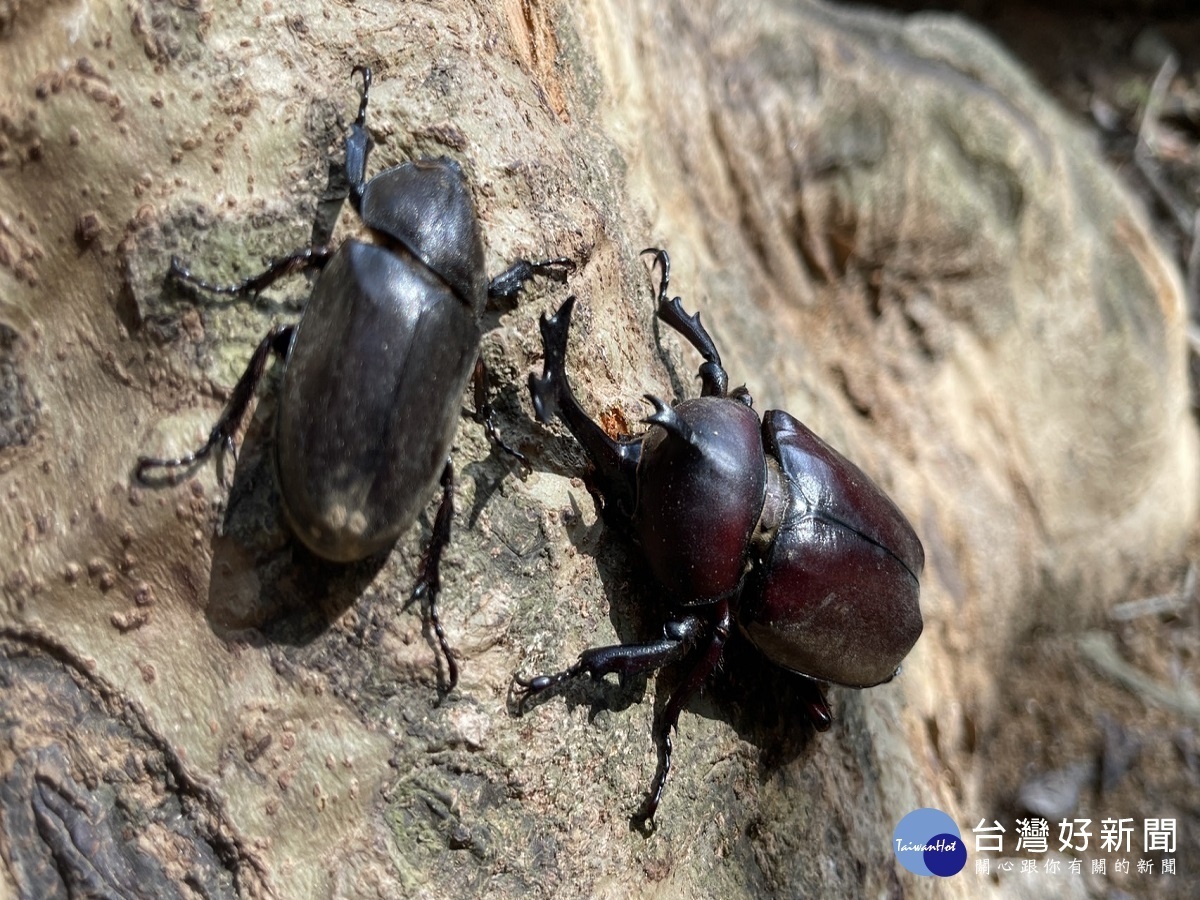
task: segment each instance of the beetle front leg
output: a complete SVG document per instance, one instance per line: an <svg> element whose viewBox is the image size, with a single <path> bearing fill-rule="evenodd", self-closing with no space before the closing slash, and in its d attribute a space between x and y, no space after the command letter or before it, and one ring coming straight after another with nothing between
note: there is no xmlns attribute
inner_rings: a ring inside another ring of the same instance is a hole
<svg viewBox="0 0 1200 900"><path fill-rule="evenodd" d="M688 617L679 621L668 623L664 628L664 635L661 640L642 644L623 644L592 648L584 651L574 665L558 673L527 678L514 677L517 687L514 693L519 697L518 710L522 715L529 700L581 675L588 674L596 681L614 673L622 684L630 677L646 672L653 671L680 660L689 653L704 630L704 621L697 617Z"/></svg>
<svg viewBox="0 0 1200 900"><path fill-rule="evenodd" d="M702 383L702 396L723 397L727 396L728 376L722 365L719 354L711 337L701 323L699 313L688 315L682 310L681 297L667 298L670 275L670 258L666 251L658 248L646 248L641 255L654 254L655 264L661 267L662 275L657 296L657 316L684 336L700 353L705 361L698 370Z"/></svg>
<svg viewBox="0 0 1200 900"><path fill-rule="evenodd" d="M600 426L591 419L578 403L565 373L566 351L572 313L576 299L572 294L552 317L541 316L540 325L545 357L542 377L530 375L529 386L536 415L540 422L548 424L555 415L563 419L571 433L582 446L596 469L607 507L616 506L626 518L631 516L634 508L636 471L641 447L640 442L618 442L609 437Z"/></svg>
<svg viewBox="0 0 1200 900"><path fill-rule="evenodd" d="M655 736L659 749L658 767L646 800L642 808L634 817L634 821L649 825L652 821L659 804L671 766L672 742L672 732L676 729L679 715L690 698L705 684L720 661L731 627L731 614L728 600L722 600L716 607L717 621L710 629L708 642L703 654L693 666L687 678L671 695L655 725Z"/></svg>
<svg viewBox="0 0 1200 900"><path fill-rule="evenodd" d="M489 301L501 300L512 303L527 282L538 276L549 278L559 283L565 283L568 274L575 269L574 261L564 256L540 261L516 260L503 272L489 281L488 294Z"/></svg>
<svg viewBox="0 0 1200 900"><path fill-rule="evenodd" d="M452 462L447 460L440 481L443 491L442 499L435 517L431 538L423 556L420 575L408 600L401 609L407 609L412 603L424 598L428 599L428 619L447 664L447 694L456 686L458 678L458 668L450 649L438 612L437 599L441 589L440 574L440 564L442 553L450 541L453 509L454 480Z"/></svg>
<svg viewBox="0 0 1200 900"><path fill-rule="evenodd" d="M233 436L237 431L259 384L265 373L267 361L272 354L286 358L295 330L294 326L275 325L257 347L245 371L235 386L225 410L213 428L206 442L196 450L177 458L158 458L143 456L139 457L135 468L135 477L144 483L147 470L154 468L171 469L193 465L206 459L215 447L220 446L236 458Z"/></svg>

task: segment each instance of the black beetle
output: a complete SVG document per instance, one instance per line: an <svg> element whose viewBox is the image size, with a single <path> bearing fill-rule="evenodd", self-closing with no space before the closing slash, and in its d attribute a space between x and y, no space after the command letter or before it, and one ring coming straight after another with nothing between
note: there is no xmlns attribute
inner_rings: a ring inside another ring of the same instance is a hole
<svg viewBox="0 0 1200 900"><path fill-rule="evenodd" d="M894 503L859 469L787 412L770 409L760 421L745 387L727 391L728 378L712 341L697 315L685 315L678 297L667 301L670 264L666 251L651 250L662 270L656 315L683 335L701 353L702 396L669 406L657 397L645 395L655 412L643 421L652 427L642 436L613 439L580 408L564 372L573 296L541 326L545 355L543 376L529 378L536 415L545 424L557 413L583 447L595 469L592 487L605 521L632 536L670 599L670 616L658 641L588 649L570 669L516 681L521 712L530 698L579 675L629 677L692 656L691 670L668 700L655 727L660 762L647 798L635 821L653 819L671 763L671 736L682 708L718 666L733 625L769 660L805 677L806 709L816 729L826 731L832 719L817 681L863 688L889 681L923 630L918 598L925 553L912 527Z"/></svg>
<svg viewBox="0 0 1200 900"><path fill-rule="evenodd" d="M447 454L456 429L463 389L476 374L476 414L502 449L524 461L524 457L501 442L492 424L480 356L481 318L488 299L515 297L525 282L537 274L563 281L574 264L562 257L537 263L520 260L488 282L480 227L466 178L453 159L423 159L395 166L366 181L365 172L371 144L365 125L372 70L357 65L351 74L363 73L360 109L345 142L345 168L351 203L368 232L370 242L349 239L338 248L308 247L275 261L265 272L234 285L213 285L196 277L173 258L172 275L202 290L225 294L257 294L284 275L314 268L322 269L298 325L276 325L259 344L216 426L200 449L176 459L139 457L135 474L142 480L150 469L193 465L219 447L234 453L233 440L272 354L285 358L275 437L276 470L284 516L291 529L314 554L337 563L355 562L386 550L414 523L440 476L442 498L419 579L409 602L428 596L429 619L447 663L448 689L454 688L458 673L437 614L440 556L449 539L453 504L453 470Z"/></svg>

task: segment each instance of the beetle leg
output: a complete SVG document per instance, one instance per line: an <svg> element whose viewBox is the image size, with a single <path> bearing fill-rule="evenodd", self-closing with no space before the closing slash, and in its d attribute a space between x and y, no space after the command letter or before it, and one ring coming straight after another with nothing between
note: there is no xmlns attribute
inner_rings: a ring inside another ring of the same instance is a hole
<svg viewBox="0 0 1200 900"><path fill-rule="evenodd" d="M832 715L819 684L815 681L807 678L801 678L801 690L803 691L805 711L816 731L821 732L828 731L832 723Z"/></svg>
<svg viewBox="0 0 1200 900"><path fill-rule="evenodd" d="M635 820L645 823L651 822L659 805L671 765L672 743L672 732L676 729L679 716L686 703L708 680L720 661L731 627L731 613L728 599L719 602L715 608L717 619L708 636L708 643L703 653L693 666L687 678L671 695L655 725L655 735L659 748L659 763L652 785L642 809L634 816Z"/></svg>
<svg viewBox="0 0 1200 900"><path fill-rule="evenodd" d="M519 461L528 474L533 468L525 455L506 443L495 426L494 411L488 398L488 370L482 356L477 359L473 377L475 409L472 415L475 421L483 425L490 440L501 450Z"/></svg>
<svg viewBox="0 0 1200 900"><path fill-rule="evenodd" d="M423 556L420 575L409 598L402 610L422 598L428 599L428 619L446 661L448 682L447 693L456 686L458 678L458 668L450 649L437 609L437 599L441 589L440 574L440 564L442 553L450 541L453 510L454 476L452 462L447 460L440 481L443 491L442 499L435 517L431 538Z"/></svg>
<svg viewBox="0 0 1200 900"><path fill-rule="evenodd" d="M554 674L537 676L527 679L515 676L516 693L519 698L518 711L523 714L528 700L581 675L588 674L596 681L614 673L622 684L629 677L661 668L681 659L691 651L706 625L699 617L689 617L677 622L667 623L662 640L641 644L623 644L592 648L584 651L576 663L567 669Z"/></svg>
<svg viewBox="0 0 1200 900"><path fill-rule="evenodd" d="M530 375L529 384L533 404L539 421L548 424L554 415L559 416L584 449L598 473L602 495L608 508L615 504L623 516L629 517L634 509L636 469L641 450L641 442L618 442L609 437L600 426L589 418L576 399L565 372L567 342L575 299L572 294L552 317L541 316L540 326L545 356L542 377Z"/></svg>
<svg viewBox="0 0 1200 900"><path fill-rule="evenodd" d="M327 246L308 246L272 261L266 270L239 282L222 285L206 281L193 274L178 257L172 257L169 274L173 277L206 292L230 295L247 295L256 296L276 281L288 275L324 266L335 252Z"/></svg>
<svg viewBox="0 0 1200 900"><path fill-rule="evenodd" d="M365 124L372 73L369 67L357 65L352 68L352 74L363 73L363 90L358 113L345 142L345 172L349 185L349 198L355 211L361 215L361 205L366 183L366 171L367 159L372 148L372 142Z"/></svg>
<svg viewBox="0 0 1200 900"><path fill-rule="evenodd" d="M245 371L235 386L225 410L213 428L206 442L196 450L177 458L156 458L144 456L139 457L135 469L135 476L144 483L147 470L153 468L171 469L188 466L201 462L209 456L213 449L219 446L228 451L234 451L233 436L240 429L241 423L258 386L265 372L267 362L272 353L283 358L287 355L295 329L292 325L276 325L266 335L255 350Z"/></svg>
<svg viewBox="0 0 1200 900"><path fill-rule="evenodd" d="M488 297L490 301L501 300L513 303L526 282L537 276L549 278L559 283L565 283L568 274L575 269L574 261L564 256L540 261L517 259L503 272L490 281L488 287Z"/></svg>
<svg viewBox="0 0 1200 900"><path fill-rule="evenodd" d="M680 296L668 300L667 296L670 276L670 259L666 251L658 248L646 248L641 255L654 254L655 264L661 267L662 273L657 296L657 316L684 336L701 354L704 360L699 370L699 376L702 381L702 396L724 397L727 393L728 376L722 365L719 354L708 332L701 323L698 312L689 316L682 309Z"/></svg>

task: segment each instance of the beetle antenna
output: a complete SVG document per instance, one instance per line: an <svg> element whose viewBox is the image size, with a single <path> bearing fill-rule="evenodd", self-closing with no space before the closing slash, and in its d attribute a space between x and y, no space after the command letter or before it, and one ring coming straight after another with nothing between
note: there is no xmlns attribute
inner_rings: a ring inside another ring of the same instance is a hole
<svg viewBox="0 0 1200 900"><path fill-rule="evenodd" d="M694 431L691 426L684 421L673 407L669 406L656 396L648 394L643 397L656 408L654 413L642 420L645 424L656 425L664 429L669 434L682 440L693 447L698 446L698 442Z"/></svg>

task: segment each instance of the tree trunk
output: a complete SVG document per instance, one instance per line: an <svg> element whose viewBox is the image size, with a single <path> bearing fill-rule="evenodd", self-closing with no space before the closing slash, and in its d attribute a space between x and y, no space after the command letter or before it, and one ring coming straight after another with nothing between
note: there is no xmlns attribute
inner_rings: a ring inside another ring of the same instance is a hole
<svg viewBox="0 0 1200 900"><path fill-rule="evenodd" d="M581 896L869 896L989 891L988 879L921 880L896 864L891 831L908 810L939 806L966 827L995 809L989 759L977 739L1008 728L1005 672L1038 632L1076 633L1144 575L1177 561L1196 511L1195 435L1188 408L1180 281L1131 202L1082 136L992 42L954 19L858 14L808 2L320 3L88 2L0 7L0 469L3 588L2 880L20 896ZM616 424L644 417L642 395L695 396L697 357L653 317L653 278L639 250L669 248L673 288L710 328L734 384L746 382L758 409L787 408L871 474L908 514L925 544L924 634L893 683L863 692L832 688L833 730L818 738L804 722L797 681L735 642L717 679L682 714L671 775L653 835L630 827L656 763L650 725L680 673L619 688L582 683L517 716L511 677L563 668L588 646L655 636L664 602L631 544L602 526L582 481L584 457L564 429L534 422L523 382L541 363L538 315L579 296L568 369L585 409ZM489 315L484 343L503 435L533 461L527 478L465 418L454 446L459 482L453 541L443 564L442 620L463 672L458 688L438 702L443 669L420 615L404 611L436 504L384 560L342 568L313 559L285 530L273 478L270 378L236 458L150 489L132 477L138 455L178 455L205 439L256 343L274 322L296 321L309 290L302 277L279 283L259 301L200 298L166 278L173 254L213 281L233 280L329 231L337 207L342 131L358 107L357 63L374 67L369 175L413 157L452 155L472 181L493 275L513 258L565 255L579 263L567 286L535 282L514 311Z"/></svg>

